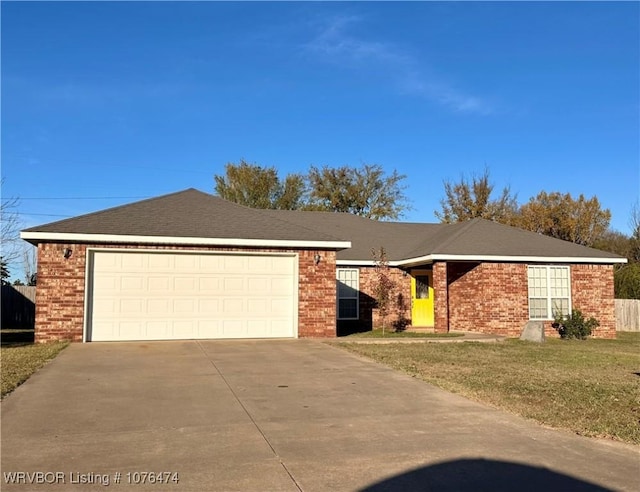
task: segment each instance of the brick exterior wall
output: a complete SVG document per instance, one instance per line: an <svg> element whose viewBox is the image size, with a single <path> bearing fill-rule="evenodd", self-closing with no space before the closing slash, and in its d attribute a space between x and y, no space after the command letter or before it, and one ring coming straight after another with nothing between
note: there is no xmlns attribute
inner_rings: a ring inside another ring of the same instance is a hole
<svg viewBox="0 0 640 492"><path fill-rule="evenodd" d="M168 251L177 250L202 251L293 252L298 254L299 286L298 337L336 337L336 306L335 251L278 249L227 248L154 245L67 244L59 243L41 243L38 247L38 279L36 291L36 325L35 336L36 342L60 340L82 341L84 318L86 257L87 248L151 249ZM63 252L66 247L72 250L70 258L64 259ZM314 257L316 253L320 253L321 261L315 266Z"/></svg>
<svg viewBox="0 0 640 492"><path fill-rule="evenodd" d="M359 273L359 320L338 320L338 331L340 335L369 330L382 327L382 321L375 298L376 273L374 267L358 267ZM387 315L385 328L393 328L410 324L411 318L411 277L404 274L402 270L395 268L390 268L389 275L396 287L392 293L392 301Z"/></svg>
<svg viewBox="0 0 640 492"><path fill-rule="evenodd" d="M513 337L519 336L528 318L528 285L526 264L480 263L448 263L447 268L449 279L449 325L451 330L489 333Z"/></svg>
<svg viewBox="0 0 640 492"><path fill-rule="evenodd" d="M528 284L526 264L501 263L449 263L447 270L449 277L449 326L451 330L479 332L518 337L529 318L528 307ZM614 298L613 287L613 267L609 265L588 265L570 264L572 308L581 310L586 317L594 317L600 321L600 325L594 332L592 336L602 338L615 338ZM545 321L545 332L547 336L559 336L550 321Z"/></svg>
<svg viewBox="0 0 640 492"><path fill-rule="evenodd" d="M434 328L435 332L464 331L496 334L512 337L519 337L524 326L529 321L527 263L434 262L432 266L434 290ZM572 307L581 310L586 317L595 317L601 324L592 335L601 338L615 338L615 325L613 279L613 267L609 265L570 264ZM360 267L360 319L356 321L338 321L339 335L380 327L379 314L373 296L375 281L375 269L368 267ZM391 268L391 275L397 286L395 296L402 294L406 300L404 310L394 306L388 316L388 326L393 326L393 322L402 319L411 320L411 277L399 269ZM557 332L550 321L544 321L546 336L558 337Z"/></svg>
<svg viewBox="0 0 640 492"><path fill-rule="evenodd" d="M594 317L601 323L592 336L603 338L616 338L615 306L614 297L614 270L612 265L577 264L571 266L571 274L572 306L581 310L586 317Z"/></svg>
<svg viewBox="0 0 640 492"><path fill-rule="evenodd" d="M433 265L434 302L434 328L436 333L445 333L449 331L450 316L449 305L450 300L449 293L447 286L448 282L448 274L447 263L443 262L435 262Z"/></svg>

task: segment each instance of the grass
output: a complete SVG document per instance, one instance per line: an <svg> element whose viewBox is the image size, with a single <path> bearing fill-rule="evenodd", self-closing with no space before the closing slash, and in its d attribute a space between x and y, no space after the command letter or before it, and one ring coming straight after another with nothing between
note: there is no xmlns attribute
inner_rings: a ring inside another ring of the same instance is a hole
<svg viewBox="0 0 640 492"><path fill-rule="evenodd" d="M49 361L56 357L61 350L68 346L69 342L53 342L40 344L17 343L12 346L2 346L0 350L1 366L0 370L1 392L2 399L25 381L34 373Z"/></svg>
<svg viewBox="0 0 640 492"><path fill-rule="evenodd" d="M344 342L337 344L350 351L366 356L447 390L556 428L564 428L586 436L609 438L640 445L640 333L619 333L616 340L589 339L585 341L549 339L543 344L513 340L495 343L413 344L366 345Z"/></svg>
<svg viewBox="0 0 640 492"><path fill-rule="evenodd" d="M464 336L462 333L439 333L417 332L404 331L396 332L392 330L385 330L384 337L381 329L373 329L375 330L352 334L345 337L341 337L341 340L353 338L447 338Z"/></svg>

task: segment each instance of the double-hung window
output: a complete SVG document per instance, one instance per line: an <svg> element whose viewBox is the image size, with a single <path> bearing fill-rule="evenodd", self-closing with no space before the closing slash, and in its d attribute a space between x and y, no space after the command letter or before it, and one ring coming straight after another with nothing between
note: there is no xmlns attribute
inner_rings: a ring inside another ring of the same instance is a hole
<svg viewBox="0 0 640 492"><path fill-rule="evenodd" d="M528 266L528 282L529 316L531 320L548 320L553 319L557 314L568 315L571 309L570 294L570 270L568 266Z"/></svg>
<svg viewBox="0 0 640 492"><path fill-rule="evenodd" d="M338 268L337 272L337 318L340 320L354 320L359 318L359 303L358 299L359 289L359 270L350 268Z"/></svg>

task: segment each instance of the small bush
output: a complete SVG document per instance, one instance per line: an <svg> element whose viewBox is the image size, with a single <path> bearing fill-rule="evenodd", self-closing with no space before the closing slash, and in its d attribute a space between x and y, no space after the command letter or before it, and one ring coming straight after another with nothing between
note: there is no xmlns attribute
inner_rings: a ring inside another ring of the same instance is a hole
<svg viewBox="0 0 640 492"><path fill-rule="evenodd" d="M574 338L583 340L590 336L593 330L601 324L594 318L585 319L583 313L577 309L573 309L570 315L565 317L561 314L557 314L553 325L559 333L561 338L566 339Z"/></svg>

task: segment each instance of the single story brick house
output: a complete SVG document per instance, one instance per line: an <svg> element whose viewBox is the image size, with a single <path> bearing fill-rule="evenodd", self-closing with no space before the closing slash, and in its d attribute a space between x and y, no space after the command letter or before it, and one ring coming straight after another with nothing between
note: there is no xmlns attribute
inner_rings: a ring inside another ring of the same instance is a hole
<svg viewBox="0 0 640 492"><path fill-rule="evenodd" d="M389 322L443 332L458 330L518 336L528 320L543 320L550 335L553 311L577 308L600 321L595 337L615 338L613 265L627 260L616 255L480 219L454 224L380 222L345 213L251 209L193 189L26 229L20 236L38 247L38 278L36 300L36 340L110 341L184 339L332 337L344 333L369 330L378 323L373 292L375 279L372 249L385 247L395 287Z"/></svg>

